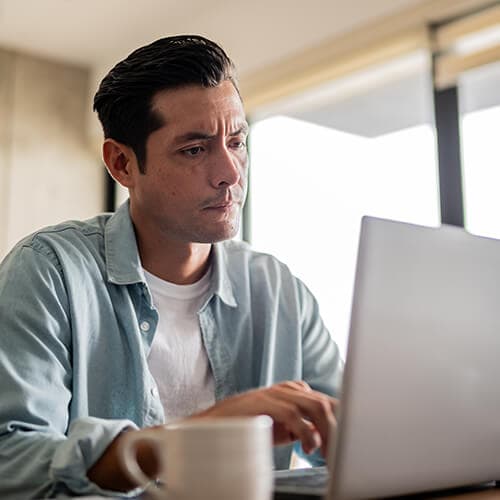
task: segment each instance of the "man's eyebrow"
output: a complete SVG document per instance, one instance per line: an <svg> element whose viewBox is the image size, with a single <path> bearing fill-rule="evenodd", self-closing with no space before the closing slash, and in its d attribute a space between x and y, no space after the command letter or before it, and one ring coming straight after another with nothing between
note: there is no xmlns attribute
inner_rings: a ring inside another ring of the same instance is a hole
<svg viewBox="0 0 500 500"><path fill-rule="evenodd" d="M186 142L194 140L208 140L212 139L216 137L216 135L213 135L202 132L195 131L191 131L184 134L178 135L180 136L175 137L175 142ZM249 127L247 123L243 123L236 131L230 133L229 136L232 137L237 136L243 133L245 134L248 133Z"/></svg>
<svg viewBox="0 0 500 500"><path fill-rule="evenodd" d="M239 134L244 134L248 133L249 127L247 123L245 123L241 125L239 129L229 134L230 137L241 135Z"/></svg>
<svg viewBox="0 0 500 500"><path fill-rule="evenodd" d="M193 140L208 140L212 139L217 136L208 134L202 132L192 131L193 132L188 132L184 134L180 135L175 138L175 142L185 142Z"/></svg>

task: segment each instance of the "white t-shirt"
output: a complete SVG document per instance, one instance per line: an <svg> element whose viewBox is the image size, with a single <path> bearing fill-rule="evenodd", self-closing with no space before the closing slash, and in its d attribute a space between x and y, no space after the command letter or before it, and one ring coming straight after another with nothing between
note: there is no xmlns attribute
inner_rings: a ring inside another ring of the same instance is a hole
<svg viewBox="0 0 500 500"><path fill-rule="evenodd" d="M206 298L210 283L210 269L197 283L186 285L178 285L163 280L144 270L145 277L152 294L153 302L159 313L159 321L148 360L150 370L157 384L161 401L164 408L166 422L193 414L210 406L215 403L214 379L203 342L197 312Z"/></svg>

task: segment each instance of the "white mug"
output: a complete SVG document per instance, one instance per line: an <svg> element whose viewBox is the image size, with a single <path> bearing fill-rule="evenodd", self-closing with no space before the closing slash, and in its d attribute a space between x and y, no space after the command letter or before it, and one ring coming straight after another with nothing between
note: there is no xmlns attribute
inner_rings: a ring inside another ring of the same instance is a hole
<svg viewBox="0 0 500 500"><path fill-rule="evenodd" d="M234 417L195 419L181 421L159 428L127 433L123 437L119 451L119 457L125 471L132 482L138 486L146 488L152 482L137 465L137 449L139 444L149 443L159 463L158 487L147 488L147 492L156 499L181 500L271 500L273 481L272 472L272 420L266 416L257 417Z"/></svg>

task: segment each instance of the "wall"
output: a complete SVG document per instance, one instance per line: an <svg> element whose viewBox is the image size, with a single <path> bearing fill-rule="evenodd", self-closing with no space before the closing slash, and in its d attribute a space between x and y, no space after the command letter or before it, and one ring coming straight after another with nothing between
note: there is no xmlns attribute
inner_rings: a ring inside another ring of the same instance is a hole
<svg viewBox="0 0 500 500"><path fill-rule="evenodd" d="M89 73L86 69L10 51L0 49L0 258L4 256L12 245L22 237L42 226L53 224L65 219L90 217L104 208L104 172L99 157L90 148L87 133Z"/></svg>

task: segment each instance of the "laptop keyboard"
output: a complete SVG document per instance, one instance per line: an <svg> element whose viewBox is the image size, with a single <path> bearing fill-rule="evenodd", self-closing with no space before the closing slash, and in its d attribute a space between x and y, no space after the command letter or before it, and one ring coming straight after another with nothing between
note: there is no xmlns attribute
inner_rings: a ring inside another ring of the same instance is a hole
<svg viewBox="0 0 500 500"><path fill-rule="evenodd" d="M321 467L317 467L300 469L284 470L274 472L275 491L290 492L308 492L320 495L326 492L328 481L328 471L326 466Z"/></svg>

